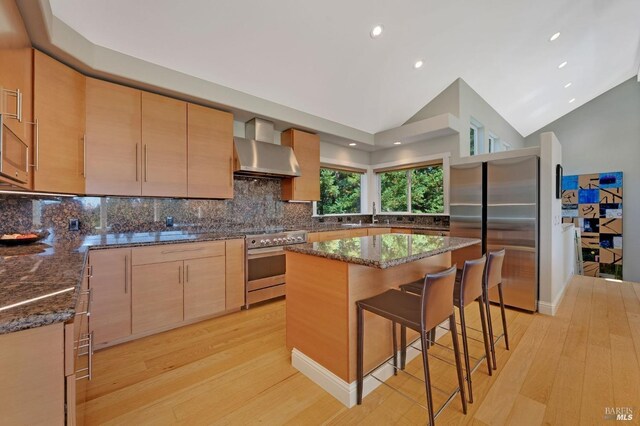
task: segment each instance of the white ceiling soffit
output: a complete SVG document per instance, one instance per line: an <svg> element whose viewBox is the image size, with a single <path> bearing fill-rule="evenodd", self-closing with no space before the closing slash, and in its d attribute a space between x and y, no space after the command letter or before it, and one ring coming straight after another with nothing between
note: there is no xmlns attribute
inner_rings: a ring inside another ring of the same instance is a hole
<svg viewBox="0 0 640 426"><path fill-rule="evenodd" d="M494 0L487 2L416 0L389 1L379 0L327 0L318 2L242 0L227 2L200 0L51 0L52 13L92 43L372 134L399 126L460 76L522 134L527 135L637 73L640 32L640 0L540 0L533 2ZM383 36L373 40L368 34L375 23L384 25ZM412 64L421 59L425 65L416 71ZM549 36L559 31L562 35L552 43ZM558 70L558 65L566 60L568 65Z"/></svg>

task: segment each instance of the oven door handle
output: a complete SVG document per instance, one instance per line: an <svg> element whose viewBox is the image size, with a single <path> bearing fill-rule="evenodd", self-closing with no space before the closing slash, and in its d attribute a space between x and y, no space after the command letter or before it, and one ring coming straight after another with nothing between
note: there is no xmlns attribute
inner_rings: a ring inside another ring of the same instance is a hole
<svg viewBox="0 0 640 426"><path fill-rule="evenodd" d="M266 247L268 248L249 249L247 252L247 257L250 259L254 257L264 257L267 255L275 255L284 254L284 250L283 247Z"/></svg>

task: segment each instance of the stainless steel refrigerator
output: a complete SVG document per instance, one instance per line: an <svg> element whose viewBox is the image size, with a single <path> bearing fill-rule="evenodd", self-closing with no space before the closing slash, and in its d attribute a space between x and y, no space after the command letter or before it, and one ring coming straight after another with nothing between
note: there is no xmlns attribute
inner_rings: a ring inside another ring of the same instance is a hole
<svg viewBox="0 0 640 426"><path fill-rule="evenodd" d="M503 291L506 305L530 311L536 311L538 297L539 233L538 229L539 209L539 159L537 155L453 166L450 175L450 236L480 238L483 244L452 252L452 260L461 268L465 260L479 257L488 250L507 249L503 269ZM497 301L497 293L494 288L490 295L491 301Z"/></svg>

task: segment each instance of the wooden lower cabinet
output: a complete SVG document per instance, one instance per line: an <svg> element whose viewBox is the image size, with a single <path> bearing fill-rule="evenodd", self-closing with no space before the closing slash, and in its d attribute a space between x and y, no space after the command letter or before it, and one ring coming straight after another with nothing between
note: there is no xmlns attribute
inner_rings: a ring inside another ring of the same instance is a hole
<svg viewBox="0 0 640 426"><path fill-rule="evenodd" d="M96 250L90 251L89 264L92 270L92 276L89 281L93 299L92 305L91 330L94 334L94 342L98 347L112 341L121 339L131 335L132 331L131 310L131 249L127 248L117 249Z"/></svg>
<svg viewBox="0 0 640 426"><path fill-rule="evenodd" d="M184 302L182 274L183 262L179 261L136 266L133 267L132 306L132 333L136 334L162 328L183 321L184 315L183 308Z"/></svg>
<svg viewBox="0 0 640 426"><path fill-rule="evenodd" d="M391 231L391 233L402 234L412 234L412 230L411 229L397 228L392 228Z"/></svg>
<svg viewBox="0 0 640 426"><path fill-rule="evenodd" d="M184 261L184 320L188 320L215 314L225 310L225 256L195 259Z"/></svg>
<svg viewBox="0 0 640 426"><path fill-rule="evenodd" d="M366 234L370 236L374 235L378 235L387 234L391 233L391 228L370 228L372 229L368 229L368 234Z"/></svg>
<svg viewBox="0 0 640 426"><path fill-rule="evenodd" d="M52 325L0 335L0 417L0 423L10 425L61 425L65 423L65 391L64 350L64 323L57 323Z"/></svg>

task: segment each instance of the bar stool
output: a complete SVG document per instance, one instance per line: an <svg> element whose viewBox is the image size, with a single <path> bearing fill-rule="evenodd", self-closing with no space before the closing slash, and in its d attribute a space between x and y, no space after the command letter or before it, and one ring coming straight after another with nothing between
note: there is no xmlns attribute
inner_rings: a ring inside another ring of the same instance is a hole
<svg viewBox="0 0 640 426"><path fill-rule="evenodd" d="M478 259L465 261L463 269L456 274L456 280L454 288L453 300L460 313L461 330L467 383L469 394L469 402L473 403L472 382L472 372L475 370L471 368L466 320L465 311L465 307L476 301L478 302L486 361L489 375L492 376L492 365L490 351L490 338L487 329L485 314L484 286L483 281L486 263L486 256L484 256ZM419 287L413 282L400 286L401 290L419 295L423 289Z"/></svg>
<svg viewBox="0 0 640 426"><path fill-rule="evenodd" d="M364 327L364 310L369 311L392 321L394 332L394 367L397 367L396 360L395 322L419 332L421 336L422 353L429 424L434 425L435 418L433 406L427 347L428 338L426 333L448 318L452 337L458 381L459 390L464 414L468 413L467 409L456 327L455 313L453 306L453 290L456 270L455 266L445 271L425 276L422 295L419 299L413 295L392 289L373 297L356 302L357 308L357 403L362 404L363 383L364 375L363 369Z"/></svg>
<svg viewBox="0 0 640 426"><path fill-rule="evenodd" d="M489 251L487 267L485 273L485 286L484 286L487 317L493 364L493 368L497 370L497 364L496 360L494 332L493 331L489 297L489 290L497 285L499 296L499 301L501 312L503 331L506 349L509 350L509 344L505 310L502 287L502 271L505 254L505 249L494 251Z"/></svg>

